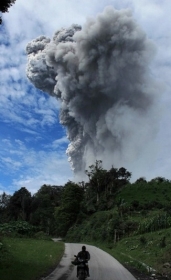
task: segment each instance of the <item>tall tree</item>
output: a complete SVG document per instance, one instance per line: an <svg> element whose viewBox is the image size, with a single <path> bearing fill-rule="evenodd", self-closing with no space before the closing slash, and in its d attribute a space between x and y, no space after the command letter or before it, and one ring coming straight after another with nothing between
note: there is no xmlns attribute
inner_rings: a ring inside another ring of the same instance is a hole
<svg viewBox="0 0 171 280"><path fill-rule="evenodd" d="M22 188L14 193L13 196L11 196L9 203L9 214L11 218L11 219L18 220L23 220L28 221L29 219L30 213L31 197L31 193L24 187L22 187Z"/></svg>
<svg viewBox="0 0 171 280"><path fill-rule="evenodd" d="M81 187L73 182L69 181L64 187L62 192L61 201L61 206L56 208L55 217L56 222L57 234L60 236L65 236L69 228L76 222L78 215L80 211L80 206L83 199L84 191Z"/></svg>
<svg viewBox="0 0 171 280"><path fill-rule="evenodd" d="M131 172L127 171L128 170L123 167L122 167L120 168L119 168L118 172L118 176L120 180L122 180L123 183L128 183L131 177Z"/></svg>
<svg viewBox="0 0 171 280"><path fill-rule="evenodd" d="M113 167L109 170L108 171L104 169L103 169L101 160L96 160L95 164L88 167L90 169L85 171L87 175L89 178L89 182L87 183L86 190L86 194L85 199L86 197L87 212L90 213L97 211L97 209L101 210L108 209L108 207L111 207L112 203L113 195L123 186L129 183L129 181L131 177L131 173L124 168L122 167L118 169Z"/></svg>
<svg viewBox="0 0 171 280"><path fill-rule="evenodd" d="M54 233L53 232L55 227L55 223L54 216L55 208L59 206L60 203L62 187L60 186L53 186L44 184L33 197L31 207L31 214L30 221L33 225L40 226L42 230L43 230L48 234Z"/></svg>
<svg viewBox="0 0 171 280"><path fill-rule="evenodd" d="M3 223L8 221L8 207L11 195L7 195L4 191L0 196L0 214L1 220L0 218L0 223Z"/></svg>
<svg viewBox="0 0 171 280"><path fill-rule="evenodd" d="M14 4L16 0L1 0L0 5L0 11L3 13L8 12L8 9ZM0 16L0 25L2 23L2 19Z"/></svg>
<svg viewBox="0 0 171 280"><path fill-rule="evenodd" d="M112 167L108 172L109 183L108 188L108 193L111 195L114 191L116 188L116 182L118 182L118 169L113 167L112 165Z"/></svg>
<svg viewBox="0 0 171 280"><path fill-rule="evenodd" d="M102 165L102 161L100 160L96 160L95 165L93 165L89 166L89 170L87 170L85 171L87 175L89 178L89 188L90 194L92 191L96 193L96 202L98 203L100 198L100 194L107 189L106 188L106 187L108 183L107 171L103 169Z"/></svg>
<svg viewBox="0 0 171 280"><path fill-rule="evenodd" d="M11 195L7 195L4 191L0 196L0 208L7 208L8 205L10 200Z"/></svg>

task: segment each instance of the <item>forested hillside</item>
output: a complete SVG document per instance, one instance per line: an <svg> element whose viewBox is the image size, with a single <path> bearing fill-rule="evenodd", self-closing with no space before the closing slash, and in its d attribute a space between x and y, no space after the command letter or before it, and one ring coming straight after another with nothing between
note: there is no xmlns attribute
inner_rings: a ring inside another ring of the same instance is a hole
<svg viewBox="0 0 171 280"><path fill-rule="evenodd" d="M4 193L0 196L0 200L1 228L4 223L9 225L19 223L20 225L24 222L34 230L43 231L47 234L60 236L64 237L71 226L84 220L85 218L98 211L111 209L115 204L115 195L117 191L127 184L128 184L132 174L124 168L117 169L112 167L109 171L102 168L102 161L96 161L95 165L90 166L89 170L85 171L88 177L88 182L81 182L77 184L70 181L63 186L57 186L45 185L41 186L37 193L33 195L24 187L23 187L11 195Z"/></svg>
<svg viewBox="0 0 171 280"><path fill-rule="evenodd" d="M102 165L102 161L96 161L86 172L89 181L76 183L69 181L63 186L47 185L43 185L33 196L24 186L12 195L4 193L0 196L0 236L15 236L20 237L24 236L29 237L43 238L49 236L61 237L68 242L85 242L102 246L106 246L112 255L118 258L123 263L123 255L126 256L126 263L131 256L131 266L133 256L138 262L138 266L143 260L154 267L160 267L160 271L163 271L163 263L167 262L170 257L171 247L171 181L161 177L155 178L148 182L143 178L139 178L135 183L130 183L131 175L129 171L122 167L118 169L113 167L109 170L105 170ZM171 264L167 273L171 273Z"/></svg>
<svg viewBox="0 0 171 280"><path fill-rule="evenodd" d="M159 177L147 182L144 178L140 178L134 183L130 183L131 173L122 167L118 169L113 167L109 170L105 170L102 165L102 161L97 161L85 171L88 178L87 182L82 181L77 184L70 181L63 186L59 186L43 185L33 196L24 186L12 195L4 193L0 195L0 230L6 234L12 234L13 230L18 230L18 234L30 234L41 231L49 235L65 237L84 240L86 235L90 239L100 239L111 241L129 234L142 231L142 225L147 219L149 211L153 211L154 220L160 216L160 219L164 219L163 225L158 224L159 228L170 226L171 185L171 181L164 178ZM74 229L81 225L83 228L86 223L86 234L84 230L74 235ZM90 218L91 220L90 226L88 226ZM94 233L93 228L97 228ZM137 213L140 214L138 219ZM137 218L132 217L137 216Z"/></svg>

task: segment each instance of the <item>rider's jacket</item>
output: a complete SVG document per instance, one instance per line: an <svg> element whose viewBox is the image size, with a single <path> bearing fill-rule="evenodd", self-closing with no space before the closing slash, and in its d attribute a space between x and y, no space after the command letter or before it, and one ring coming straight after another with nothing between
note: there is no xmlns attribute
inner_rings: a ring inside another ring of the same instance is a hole
<svg viewBox="0 0 171 280"><path fill-rule="evenodd" d="M90 253L87 251L80 251L77 256L77 258L79 258L85 260L90 260Z"/></svg>

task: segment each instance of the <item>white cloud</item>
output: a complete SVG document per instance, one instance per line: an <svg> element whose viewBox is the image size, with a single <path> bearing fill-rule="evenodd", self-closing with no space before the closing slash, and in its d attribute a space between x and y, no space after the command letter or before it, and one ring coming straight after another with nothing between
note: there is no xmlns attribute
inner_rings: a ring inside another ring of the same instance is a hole
<svg viewBox="0 0 171 280"><path fill-rule="evenodd" d="M19 189L24 186L25 187L31 192L34 193L44 184L64 185L69 179L72 179L72 175L69 167L69 163L68 165L65 156L60 157L57 153L53 153L41 152L35 154L34 152L33 152L30 159L26 158L26 163L30 166L27 170L27 175L21 173L21 174L18 178L13 180L13 188L18 189Z"/></svg>
<svg viewBox="0 0 171 280"><path fill-rule="evenodd" d="M17 139L13 142L8 139L2 139L0 147L5 143L4 149L0 151L0 168L4 173L9 174L13 174L13 179L11 185L7 189L12 192L12 191L17 190L24 186L30 191L34 193L44 184L52 184L61 185L65 184L68 180L72 178L72 174L65 153L60 152L60 148L57 152L46 150L36 150L32 148L28 148L21 140ZM59 139L61 143L65 142L65 138ZM52 148L54 148L53 143L52 144Z"/></svg>
<svg viewBox="0 0 171 280"><path fill-rule="evenodd" d="M15 188L19 188L23 186L25 186L30 192L35 193L43 184L47 184L64 185L69 179L73 178L70 170L69 163L67 163L66 156L64 155L59 155L58 153L54 153L41 151L37 153L37 152L32 151L29 158L27 154L25 159L25 163L23 164L29 165L29 168L27 168L27 175L23 174L18 178L13 180L13 185Z"/></svg>
<svg viewBox="0 0 171 280"><path fill-rule="evenodd" d="M2 164L5 165L8 170L14 169L13 170L13 172L18 169L22 166L22 163L18 161L16 161L9 157L2 157L1 160Z"/></svg>
<svg viewBox="0 0 171 280"><path fill-rule="evenodd" d="M67 137L63 137L59 139L58 139L54 141L53 141L52 145L53 149L55 149L59 147L63 144L68 144L69 143L69 139L68 141Z"/></svg>

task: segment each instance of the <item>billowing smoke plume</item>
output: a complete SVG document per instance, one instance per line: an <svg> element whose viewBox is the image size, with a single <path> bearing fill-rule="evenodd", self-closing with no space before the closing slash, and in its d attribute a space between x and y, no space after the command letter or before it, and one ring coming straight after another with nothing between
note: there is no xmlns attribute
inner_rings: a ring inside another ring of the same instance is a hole
<svg viewBox="0 0 171 280"><path fill-rule="evenodd" d="M28 58L27 75L31 82L38 88L61 100L60 121L67 129L67 133L70 143L67 150L67 153L73 169L77 174L85 169L97 159L101 159L106 169L112 164L117 167L121 166L125 166L132 161L143 152L143 148L150 139L154 125L154 120L152 112L153 104L154 89L155 85L149 74L149 62L154 51L153 45L139 26L135 23L129 10L118 11L108 6L96 19L89 19L82 29L79 25L74 25L67 29L62 29L56 32L52 40L42 36L29 43L27 47Z"/></svg>

